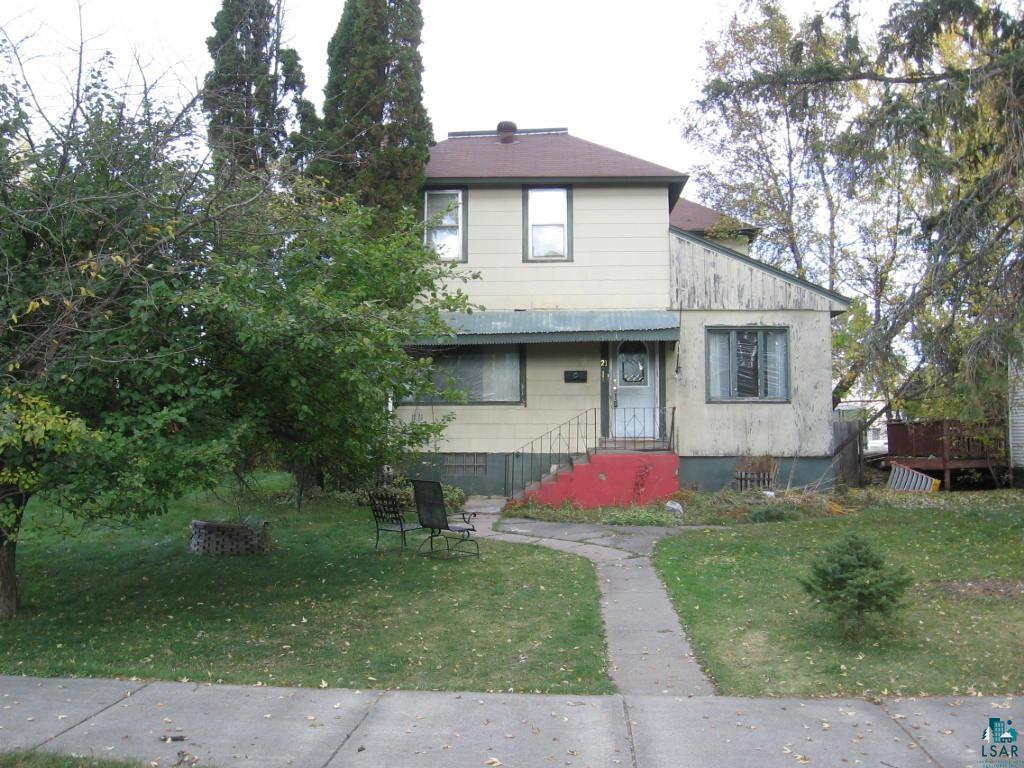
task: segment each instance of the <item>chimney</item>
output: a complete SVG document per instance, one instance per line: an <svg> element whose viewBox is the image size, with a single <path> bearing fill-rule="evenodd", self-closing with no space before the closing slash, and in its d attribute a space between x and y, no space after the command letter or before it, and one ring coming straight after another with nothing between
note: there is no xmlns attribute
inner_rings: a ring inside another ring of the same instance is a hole
<svg viewBox="0 0 1024 768"><path fill-rule="evenodd" d="M517 129L516 124L512 121L500 121L497 126L497 135L500 142L504 144L509 144L514 142Z"/></svg>

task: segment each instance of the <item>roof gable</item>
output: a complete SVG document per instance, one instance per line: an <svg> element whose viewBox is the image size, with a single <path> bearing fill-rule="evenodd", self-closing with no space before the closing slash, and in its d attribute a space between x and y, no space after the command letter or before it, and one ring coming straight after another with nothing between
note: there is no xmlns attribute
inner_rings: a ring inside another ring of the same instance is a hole
<svg viewBox="0 0 1024 768"><path fill-rule="evenodd" d="M716 226L731 218L719 211L686 199L680 198L670 212L670 226L683 231L699 234L705 234L714 230ZM757 227L735 219L735 224L730 225L738 232L749 235L755 235L761 230Z"/></svg>

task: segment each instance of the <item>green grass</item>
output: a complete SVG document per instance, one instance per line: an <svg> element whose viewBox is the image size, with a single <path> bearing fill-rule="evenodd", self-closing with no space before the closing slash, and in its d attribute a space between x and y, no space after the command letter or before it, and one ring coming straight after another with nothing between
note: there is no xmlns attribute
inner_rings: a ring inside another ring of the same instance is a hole
<svg viewBox="0 0 1024 768"><path fill-rule="evenodd" d="M505 510L507 516L555 522L584 522L617 525L679 526L684 525L726 525L822 518L845 512L846 508L835 497L813 491L795 490L779 490L769 497L760 491L739 492L728 489L716 492L681 489L672 498L684 507L683 517L665 508L664 501L644 506L583 508L567 503L559 507L546 506L534 503L519 504Z"/></svg>
<svg viewBox="0 0 1024 768"><path fill-rule="evenodd" d="M514 506L505 510L505 517L522 518L553 522L582 522L620 525L676 526L681 524L680 518L674 514L665 510L663 506L642 506L595 508L583 508L567 504L557 507L529 503Z"/></svg>
<svg viewBox="0 0 1024 768"><path fill-rule="evenodd" d="M105 760L82 757L74 757L49 753L32 752L0 753L0 768L138 768L142 763Z"/></svg>
<svg viewBox="0 0 1024 768"><path fill-rule="evenodd" d="M323 499L310 501L298 517L288 503L247 503L241 512L270 520L274 550L268 555L233 558L198 557L187 553L188 523L193 518L218 519L231 516L231 505L212 495L200 494L176 503L168 515L129 526L93 524L68 539L39 524L55 517L42 507L29 507L28 526L18 548L23 604L18 619L0 624L0 673L48 676L110 677L361 688L479 690L603 693L614 690L604 670L604 641L596 579L592 565L584 559L535 547L481 541L481 559L435 560L401 552L396 535L381 534L386 552L374 553L370 512Z"/></svg>
<svg viewBox="0 0 1024 768"><path fill-rule="evenodd" d="M865 506L852 514L816 520L743 525L726 530L689 531L658 543L655 562L701 659L725 695L859 695L867 693L955 694L1020 692L1024 686L1024 656L1019 639L1024 631L1024 549L1024 495L1017 491L926 495L871 493L854 495L851 500ZM845 638L826 615L812 604L796 581L822 549L846 530L856 530L874 543L891 562L906 565L917 583L908 593L906 610L883 624L881 633L859 641Z"/></svg>

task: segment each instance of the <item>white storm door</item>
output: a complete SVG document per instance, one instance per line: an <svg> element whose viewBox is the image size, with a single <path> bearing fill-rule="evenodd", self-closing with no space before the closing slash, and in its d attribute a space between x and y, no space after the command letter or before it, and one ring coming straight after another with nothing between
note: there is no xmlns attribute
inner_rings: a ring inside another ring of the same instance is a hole
<svg viewBox="0 0 1024 768"><path fill-rule="evenodd" d="M611 394L612 402L612 438L654 439L659 435L659 423L657 365L657 345L634 340L618 343L614 349L612 360Z"/></svg>

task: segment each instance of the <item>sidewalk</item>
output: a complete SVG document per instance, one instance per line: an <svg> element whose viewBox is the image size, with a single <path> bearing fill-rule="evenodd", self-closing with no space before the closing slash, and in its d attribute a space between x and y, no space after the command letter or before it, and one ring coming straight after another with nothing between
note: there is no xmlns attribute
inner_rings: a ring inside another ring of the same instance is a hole
<svg viewBox="0 0 1024 768"><path fill-rule="evenodd" d="M1013 699L984 697L893 700L879 706L860 700L832 699L809 700L615 695L592 696L319 690L164 683L0 677L0 750L32 749L141 761L167 767L194 756L200 766L384 767L460 768L566 766L661 768L792 768L796 766L882 766L896 768L980 766L981 733L991 715L1015 719Z"/></svg>
<svg viewBox="0 0 1024 768"><path fill-rule="evenodd" d="M588 557L597 566L609 649L609 670L622 694L594 696L298 689L182 683L43 679L0 676L0 751L32 749L139 761L160 766L184 766L197 757L199 766L284 766L292 768L498 768L582 767L603 768L787 768L801 766L909 768L983 766L981 734L990 717L1017 720L1013 697L943 697L884 701L881 706L857 699L748 699L717 696L690 651L688 641L648 556L666 529L615 527L505 519L500 531L493 529L501 505L495 500L472 498L480 538L544 546Z"/></svg>

